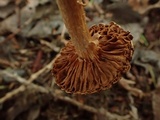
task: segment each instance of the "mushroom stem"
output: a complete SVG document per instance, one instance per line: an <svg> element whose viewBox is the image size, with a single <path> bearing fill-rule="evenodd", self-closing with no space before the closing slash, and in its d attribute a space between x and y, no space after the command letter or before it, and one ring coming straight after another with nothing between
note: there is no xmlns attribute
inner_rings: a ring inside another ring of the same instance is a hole
<svg viewBox="0 0 160 120"><path fill-rule="evenodd" d="M75 47L76 51L79 56L83 58L87 58L88 57L87 55L89 54L91 58L92 54L92 51L89 51L88 46L89 48L89 42L91 38L85 19L85 14L84 10L83 5L77 2L79 0L57 0L57 3L65 24L71 37L71 40L73 44Z"/></svg>

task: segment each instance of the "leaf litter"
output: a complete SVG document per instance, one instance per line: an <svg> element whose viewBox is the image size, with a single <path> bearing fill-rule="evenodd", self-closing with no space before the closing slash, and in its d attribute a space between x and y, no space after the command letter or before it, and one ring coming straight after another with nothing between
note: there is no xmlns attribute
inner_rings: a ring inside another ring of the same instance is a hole
<svg viewBox="0 0 160 120"><path fill-rule="evenodd" d="M43 0L35 1L29 0L25 1L19 0L0 0L0 80L0 119L12 120L27 119L25 120L46 119L65 120L69 119L112 120L135 120L139 119L146 120L159 120L160 118L159 90L160 68L160 58L159 54L160 46L159 42L160 38L159 33L160 29L159 24L160 18L159 14L160 6L158 1L142 0L143 5L137 0L136 1L132 0L125 1L121 0L113 0L109 1L101 0L97 1L91 0L85 7L88 26L90 26L100 22L107 23L113 20L119 23L124 28L130 31L134 38L133 42L135 47L134 55L131 64L132 66L130 71L123 76L123 80L113 86L111 89L90 95L85 95L79 96L65 93L58 88L54 83L54 79L50 71L55 58L64 44L69 38L68 32L65 28L57 6L56 1L48 0Z"/></svg>

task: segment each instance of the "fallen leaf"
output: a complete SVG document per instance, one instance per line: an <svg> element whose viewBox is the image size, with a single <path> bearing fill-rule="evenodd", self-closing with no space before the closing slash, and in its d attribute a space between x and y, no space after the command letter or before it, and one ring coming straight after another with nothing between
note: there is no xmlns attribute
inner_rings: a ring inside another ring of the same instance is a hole
<svg viewBox="0 0 160 120"><path fill-rule="evenodd" d="M0 0L0 6L5 6L12 0Z"/></svg>

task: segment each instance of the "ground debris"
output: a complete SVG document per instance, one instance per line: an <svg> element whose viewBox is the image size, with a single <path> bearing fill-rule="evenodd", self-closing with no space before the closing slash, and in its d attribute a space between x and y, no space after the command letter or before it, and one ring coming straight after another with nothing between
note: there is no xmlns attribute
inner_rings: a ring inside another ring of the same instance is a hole
<svg viewBox="0 0 160 120"><path fill-rule="evenodd" d="M78 96L70 94L67 94L60 90L58 86L55 85L55 79L51 73L52 66L56 58L59 54L60 49L67 43L70 38L64 25L56 4L56 0L0 0L0 119L9 120L53 120L66 120L70 119L83 120L140 120L160 120L159 106L160 96L159 92L160 70L160 57L159 53L160 49L160 36L159 32L160 28L160 22L159 12L160 8L158 0L142 0L141 3L137 0L130 0L126 1L122 0L99 0L95 1L91 0L87 0L83 1L79 0L80 4L84 4L88 26L91 26L97 23L108 23L111 21L116 21L121 24L121 26L132 33L134 37L133 43L134 45L134 55L131 64L132 67L128 73L124 75L120 84L116 84L110 89L95 94Z"/></svg>

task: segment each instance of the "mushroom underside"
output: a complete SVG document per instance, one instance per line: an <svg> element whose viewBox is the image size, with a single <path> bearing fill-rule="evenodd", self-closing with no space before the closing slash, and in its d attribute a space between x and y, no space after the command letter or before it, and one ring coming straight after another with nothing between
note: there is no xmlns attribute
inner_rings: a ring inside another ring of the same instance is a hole
<svg viewBox="0 0 160 120"><path fill-rule="evenodd" d="M79 57L71 41L69 41L67 45L62 49L60 53L60 57L56 60L53 66L52 72L55 77L56 77L56 81L57 85L61 87L61 89L62 89L69 93L86 94L94 93L98 91L108 89L122 77L123 73L127 72L130 68L130 62L133 52L133 47L131 43L132 37L129 32L125 31L115 23L114 24L113 22L108 25L101 24L92 26L89 30L90 34L92 37L92 41L90 41L88 48L87 47L88 51L94 51L94 57L91 59L86 59Z"/></svg>

